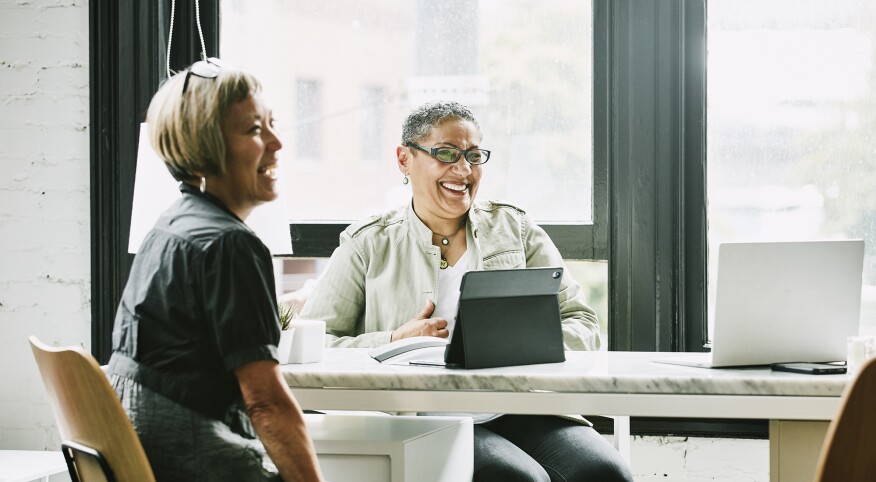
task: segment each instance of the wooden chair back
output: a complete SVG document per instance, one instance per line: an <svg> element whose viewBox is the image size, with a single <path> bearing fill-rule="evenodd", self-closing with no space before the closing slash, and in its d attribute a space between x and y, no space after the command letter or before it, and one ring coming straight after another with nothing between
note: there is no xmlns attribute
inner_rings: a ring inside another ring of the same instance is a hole
<svg viewBox="0 0 876 482"><path fill-rule="evenodd" d="M63 442L73 442L73 446L84 446L96 451L111 469L114 477L107 477L93 458L83 457L75 469L79 472L70 474L72 479L85 482L100 481L155 481L154 475L138 436L135 431L108 379L94 358L79 347L49 347L32 335L29 340L40 371Z"/></svg>
<svg viewBox="0 0 876 482"><path fill-rule="evenodd" d="M844 393L838 415L830 424L825 438L816 472L815 480L819 482L876 480L876 359L870 359L861 369Z"/></svg>

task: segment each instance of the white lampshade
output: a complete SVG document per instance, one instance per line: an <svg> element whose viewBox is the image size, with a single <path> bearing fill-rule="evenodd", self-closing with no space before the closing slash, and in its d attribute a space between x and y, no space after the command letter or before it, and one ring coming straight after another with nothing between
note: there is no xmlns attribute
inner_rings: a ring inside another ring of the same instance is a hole
<svg viewBox="0 0 876 482"><path fill-rule="evenodd" d="M136 254L142 241L162 212L181 196L177 182L171 175L158 155L153 149L148 138L148 125L142 122L140 132L128 252ZM286 202L284 185L282 176L277 180L279 196L274 202L266 203L256 208L247 219L246 222L270 250L273 255L288 255L292 253L289 225L286 209Z"/></svg>

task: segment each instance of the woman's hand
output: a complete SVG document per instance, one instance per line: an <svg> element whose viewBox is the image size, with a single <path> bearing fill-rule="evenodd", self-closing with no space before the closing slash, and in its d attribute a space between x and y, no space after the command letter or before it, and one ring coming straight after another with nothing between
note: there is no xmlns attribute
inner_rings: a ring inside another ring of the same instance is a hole
<svg viewBox="0 0 876 482"><path fill-rule="evenodd" d="M430 318L435 308L434 302L428 300L423 310L417 314L415 318L407 322L392 332L391 341L395 341L404 338L416 336L431 336L443 338L447 338L450 334L447 328L448 322L442 318Z"/></svg>

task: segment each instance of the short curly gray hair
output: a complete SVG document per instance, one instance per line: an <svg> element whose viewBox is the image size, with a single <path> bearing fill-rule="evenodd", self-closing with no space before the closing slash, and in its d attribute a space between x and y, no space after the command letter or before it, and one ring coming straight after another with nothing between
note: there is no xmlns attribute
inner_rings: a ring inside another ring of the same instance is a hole
<svg viewBox="0 0 876 482"><path fill-rule="evenodd" d="M435 127L450 119L460 119L472 122L482 138L483 134L479 123L469 108L457 102L451 101L440 101L426 103L412 110L404 120L402 128L402 145L418 142L429 135L430 131Z"/></svg>

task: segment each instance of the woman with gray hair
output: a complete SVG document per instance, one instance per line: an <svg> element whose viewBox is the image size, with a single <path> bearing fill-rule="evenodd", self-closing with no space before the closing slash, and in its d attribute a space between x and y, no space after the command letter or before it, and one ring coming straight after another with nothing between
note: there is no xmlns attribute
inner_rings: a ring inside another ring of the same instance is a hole
<svg viewBox="0 0 876 482"><path fill-rule="evenodd" d="M467 107L455 102L435 102L418 107L404 120L401 145L396 148L396 160L405 184L411 184L413 198L410 204L349 226L341 235L341 241L301 311L302 318L326 320L328 343L338 347L377 347L406 337L429 336L447 338L452 331L459 301L461 278L466 271L564 266L560 253L545 232L522 210L508 203L474 201L491 152L480 145L483 136L477 119ZM584 421L551 416L504 415L476 416L474 448L474 481L631 481L629 469L616 451ZM558 297L565 350L597 350L601 344L595 312L587 305L581 288L565 269Z"/></svg>
<svg viewBox="0 0 876 482"><path fill-rule="evenodd" d="M317 460L301 411L279 371L277 350L280 334L270 251L243 222L256 206L277 199L278 152L282 145L273 129L273 115L260 96L261 85L252 75L222 66L216 58L197 63L168 80L152 98L147 116L153 146L180 184L181 198L162 214L144 240L135 259L116 316L108 375L140 438L157 480L215 481L266 480L322 480Z"/></svg>

